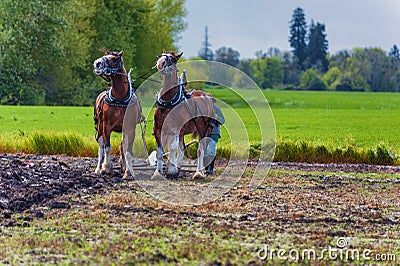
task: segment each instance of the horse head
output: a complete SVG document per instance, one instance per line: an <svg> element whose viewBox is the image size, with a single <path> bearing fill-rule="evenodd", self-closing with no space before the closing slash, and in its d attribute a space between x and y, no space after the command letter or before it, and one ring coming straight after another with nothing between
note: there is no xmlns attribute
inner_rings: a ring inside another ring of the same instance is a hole
<svg viewBox="0 0 400 266"><path fill-rule="evenodd" d="M169 52L165 50L162 54L157 56L158 59L156 63L156 66L160 73L164 75L168 75L173 73L176 72L176 64L182 55L184 53L177 54L173 51Z"/></svg>
<svg viewBox="0 0 400 266"><path fill-rule="evenodd" d="M117 74L123 74L125 73L123 60L122 58L124 51L119 52L115 52L110 50L104 50L105 55L100 58L96 59L93 64L94 68L94 73L108 81L110 81L111 77L115 76Z"/></svg>

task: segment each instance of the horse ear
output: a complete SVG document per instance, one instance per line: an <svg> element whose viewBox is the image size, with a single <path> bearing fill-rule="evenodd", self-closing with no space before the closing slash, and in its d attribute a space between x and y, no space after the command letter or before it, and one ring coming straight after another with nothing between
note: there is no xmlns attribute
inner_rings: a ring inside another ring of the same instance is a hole
<svg viewBox="0 0 400 266"><path fill-rule="evenodd" d="M122 57L124 53L124 50L122 50L117 54Z"/></svg>
<svg viewBox="0 0 400 266"><path fill-rule="evenodd" d="M183 52L182 52L176 56L176 60L178 61L183 54Z"/></svg>
<svg viewBox="0 0 400 266"><path fill-rule="evenodd" d="M99 48L99 51L104 52L102 53L107 54L107 49L103 48Z"/></svg>

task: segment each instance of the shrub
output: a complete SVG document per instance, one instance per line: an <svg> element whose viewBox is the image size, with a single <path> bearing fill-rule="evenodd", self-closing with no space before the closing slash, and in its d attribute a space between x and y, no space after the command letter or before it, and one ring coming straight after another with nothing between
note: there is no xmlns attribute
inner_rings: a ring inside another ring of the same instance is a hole
<svg viewBox="0 0 400 266"><path fill-rule="evenodd" d="M340 148L329 149L328 147L322 145L316 146L311 145L304 141L299 143L291 142L285 142L277 144L274 161L287 162L325 163L362 163L384 165L389 165L398 164L397 157L392 153L383 145L376 146L376 149L362 149L351 146Z"/></svg>
<svg viewBox="0 0 400 266"><path fill-rule="evenodd" d="M393 165L395 161L395 156L390 153L387 148L382 145L378 145L380 146L377 146L376 150L369 150L367 154L368 154L368 163L372 164L389 165Z"/></svg>
<svg viewBox="0 0 400 266"><path fill-rule="evenodd" d="M321 78L318 74L314 69L309 69L301 75L301 87L306 89L313 90L325 90L327 89L327 85L323 82Z"/></svg>
<svg viewBox="0 0 400 266"><path fill-rule="evenodd" d="M37 132L33 132L26 140L25 150L26 148L28 153L29 152L36 154L44 155L59 154L64 154L70 156L81 156L85 149L85 144L82 138L82 136L75 133L51 133Z"/></svg>

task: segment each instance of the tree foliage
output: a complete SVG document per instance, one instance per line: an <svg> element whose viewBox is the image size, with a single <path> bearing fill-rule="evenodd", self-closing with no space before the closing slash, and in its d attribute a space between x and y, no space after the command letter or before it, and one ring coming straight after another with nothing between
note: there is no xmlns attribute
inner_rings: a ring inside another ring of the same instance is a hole
<svg viewBox="0 0 400 266"><path fill-rule="evenodd" d="M335 90L339 79L342 75L342 73L337 66L330 68L329 71L328 71L323 75L322 80L328 87L329 89L334 90Z"/></svg>
<svg viewBox="0 0 400 266"><path fill-rule="evenodd" d="M64 55L59 33L65 22L63 18L63 10L58 8L60 2L56 1L46 1L34 0L30 1L18 0L5 0L0 2L0 28L2 33L0 36L0 91L1 103L12 104L44 104L45 88L49 81L53 78L50 74L53 66L59 62Z"/></svg>
<svg viewBox="0 0 400 266"><path fill-rule="evenodd" d="M389 57L390 56L398 60L400 60L400 51L398 47L396 46L398 45L392 45L394 46L390 49L389 53Z"/></svg>
<svg viewBox="0 0 400 266"><path fill-rule="evenodd" d="M216 61L220 62L233 66L237 66L239 63L240 53L230 47L220 47L216 52Z"/></svg>
<svg viewBox="0 0 400 266"><path fill-rule="evenodd" d="M301 75L301 87L310 90L325 90L327 87L318 73L314 69L310 68Z"/></svg>
<svg viewBox="0 0 400 266"><path fill-rule="evenodd" d="M163 49L176 49L175 44L185 26L183 19L185 15L184 0L123 0L119 1L97 0L57 0L51 1L33 0L29 1L21 0L2 0L0 6L0 104L60 104L64 105L81 104L91 104L98 92L104 89L104 85L92 73L92 61L102 55L99 48L107 48L115 50L125 50L127 55L124 59L126 68L133 68L137 74L148 70L154 63L156 54L161 53Z"/></svg>
<svg viewBox="0 0 400 266"><path fill-rule="evenodd" d="M271 57L264 57L264 58L256 60L251 61L251 65L253 69L253 78L258 85L263 89L268 88L273 88L277 85L282 83L283 79L283 69L281 64L277 58Z"/></svg>
<svg viewBox="0 0 400 266"><path fill-rule="evenodd" d="M312 67L316 69L322 73L326 72L328 68L328 62L327 58L328 50L328 42L326 38L327 37L325 31L325 25L318 22L316 25L313 21L310 27L309 37L309 41L307 47L307 56L308 62L310 67Z"/></svg>
<svg viewBox="0 0 400 266"><path fill-rule="evenodd" d="M305 11L299 7L294 10L290 24L290 32L289 41L290 45L293 49L293 52L296 57L302 66L305 60L306 60L307 52L306 33L307 35L307 25L305 17Z"/></svg>

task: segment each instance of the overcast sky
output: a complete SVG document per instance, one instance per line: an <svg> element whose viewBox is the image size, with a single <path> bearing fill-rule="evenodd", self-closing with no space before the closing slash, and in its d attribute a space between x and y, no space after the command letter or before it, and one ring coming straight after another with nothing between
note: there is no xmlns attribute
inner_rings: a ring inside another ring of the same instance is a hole
<svg viewBox="0 0 400 266"><path fill-rule="evenodd" d="M340 50L358 47L380 47L388 52L394 44L400 47L400 0L186 0L186 8L188 13L185 19L187 27L178 43L179 49L184 52L185 58L197 56L204 39L204 28L208 25L209 41L214 51L223 46L231 47L239 52L242 58L253 58L257 50L266 50L270 47L276 47L282 50L291 50L288 42L289 32L289 23L295 8L302 7L305 13L308 26L312 20L325 24L330 53L334 53Z"/></svg>

